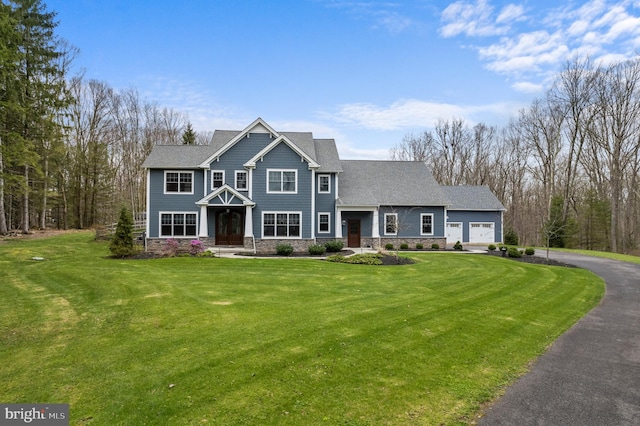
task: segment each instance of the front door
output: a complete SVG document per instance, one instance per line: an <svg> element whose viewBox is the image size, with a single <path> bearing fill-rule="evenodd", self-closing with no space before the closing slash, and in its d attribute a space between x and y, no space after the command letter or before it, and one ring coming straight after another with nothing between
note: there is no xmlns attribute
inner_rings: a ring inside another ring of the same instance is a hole
<svg viewBox="0 0 640 426"><path fill-rule="evenodd" d="M216 213L216 245L243 245L244 235L244 215L242 210L232 209L224 209L226 210L221 210Z"/></svg>
<svg viewBox="0 0 640 426"><path fill-rule="evenodd" d="M360 247L361 243L360 220L358 219L350 219L347 224L348 230L348 237L347 246L353 248Z"/></svg>

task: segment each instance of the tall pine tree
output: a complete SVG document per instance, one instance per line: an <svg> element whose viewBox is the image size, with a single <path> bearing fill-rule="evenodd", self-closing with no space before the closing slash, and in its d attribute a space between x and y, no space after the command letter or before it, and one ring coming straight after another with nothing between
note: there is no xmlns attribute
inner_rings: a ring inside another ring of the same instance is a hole
<svg viewBox="0 0 640 426"><path fill-rule="evenodd" d="M16 42L10 53L16 55L15 70L9 80L10 84L9 90L16 98L16 113L4 120L2 129L12 136L3 141L6 145L4 160L5 176L20 177L11 188L12 200L20 200L19 207L21 214L19 224L23 233L28 233L34 217L31 206L33 192L40 194L40 215L45 215L49 176L48 161L51 153L55 146L60 144L61 130L59 114L71 99L66 90L65 75L70 66L70 48L53 33L58 23L54 20L56 13L46 11L44 3L39 0L11 0L9 4L9 18L16 35ZM3 14L7 10L3 6ZM44 225L44 219L39 224Z"/></svg>

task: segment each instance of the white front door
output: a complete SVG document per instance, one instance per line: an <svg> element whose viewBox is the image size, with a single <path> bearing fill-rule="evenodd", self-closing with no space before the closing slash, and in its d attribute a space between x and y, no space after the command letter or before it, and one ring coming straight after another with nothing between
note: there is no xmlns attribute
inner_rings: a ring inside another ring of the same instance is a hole
<svg viewBox="0 0 640 426"><path fill-rule="evenodd" d="M447 243L455 244L457 241L463 242L463 230L461 222L455 222L449 223L448 221L446 228L446 239Z"/></svg>

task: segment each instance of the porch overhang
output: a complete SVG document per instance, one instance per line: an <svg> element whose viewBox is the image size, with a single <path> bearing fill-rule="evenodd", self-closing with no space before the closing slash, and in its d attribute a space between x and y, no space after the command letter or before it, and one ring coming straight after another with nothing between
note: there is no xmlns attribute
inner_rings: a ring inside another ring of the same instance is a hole
<svg viewBox="0 0 640 426"><path fill-rule="evenodd" d="M252 207L256 204L242 193L226 184L225 184L211 192L206 196L195 203L197 205L201 207L204 206L248 206Z"/></svg>

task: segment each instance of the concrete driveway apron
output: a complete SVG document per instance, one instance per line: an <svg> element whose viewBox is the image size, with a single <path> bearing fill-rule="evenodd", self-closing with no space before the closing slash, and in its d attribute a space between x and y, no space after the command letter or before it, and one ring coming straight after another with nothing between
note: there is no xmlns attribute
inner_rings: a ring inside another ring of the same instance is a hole
<svg viewBox="0 0 640 426"><path fill-rule="evenodd" d="M616 425L640 425L640 265L567 253L553 252L549 257L587 269L602 277L606 283L606 292L600 304L558 339L545 354L538 359L527 374L520 379L492 406L486 409L484 415L479 421L479 425Z"/></svg>

